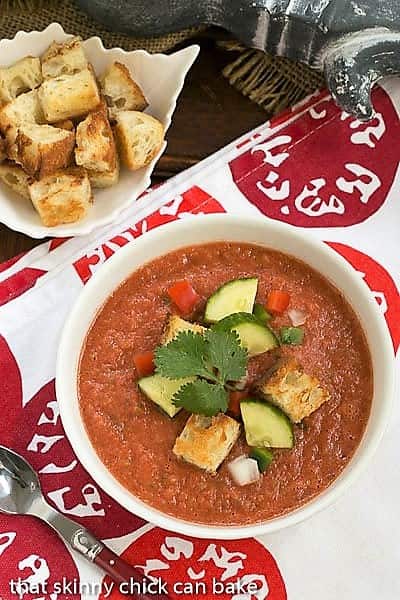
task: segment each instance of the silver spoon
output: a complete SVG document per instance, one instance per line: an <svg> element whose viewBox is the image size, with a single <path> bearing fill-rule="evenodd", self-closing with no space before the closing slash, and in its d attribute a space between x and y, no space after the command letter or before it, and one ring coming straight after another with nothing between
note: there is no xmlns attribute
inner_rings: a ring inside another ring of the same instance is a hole
<svg viewBox="0 0 400 600"><path fill-rule="evenodd" d="M60 513L47 503L42 493L38 476L29 463L17 453L3 446L0 446L0 512L15 515L21 514L34 516L49 524L67 544L90 561L105 571L116 584L136 582L140 584L140 588L144 593L131 594L141 600L152 600L156 598L168 600L168 596L162 593L148 593L144 590L154 590L154 582L143 576L142 572L127 563L98 540L86 529ZM138 586L131 586L134 590Z"/></svg>

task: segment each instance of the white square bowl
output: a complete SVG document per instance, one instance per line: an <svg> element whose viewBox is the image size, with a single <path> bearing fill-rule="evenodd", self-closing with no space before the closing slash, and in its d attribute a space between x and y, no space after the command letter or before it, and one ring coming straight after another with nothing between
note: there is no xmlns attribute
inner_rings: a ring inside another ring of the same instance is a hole
<svg viewBox="0 0 400 600"><path fill-rule="evenodd" d="M94 190L94 203L86 217L78 222L52 227L45 227L31 203L0 183L0 222L15 230L34 238L75 236L88 234L97 228L113 222L122 210L129 206L150 184L154 166L166 147L166 141L159 153L147 167L134 172L122 168L119 182L111 188ZM142 50L128 52L119 48L105 49L99 37L93 37L83 42L85 52L97 75L101 74L109 64L116 60L126 65L139 85L143 90L149 105L145 111L159 119L167 130L170 124L177 100L184 83L185 76L198 55L199 47L194 45L169 55L161 54L151 54ZM66 41L74 36L65 33L61 25L54 23L41 32L18 32L12 40L4 39L0 41L0 66L9 66L25 56L40 56L54 40L58 42Z"/></svg>

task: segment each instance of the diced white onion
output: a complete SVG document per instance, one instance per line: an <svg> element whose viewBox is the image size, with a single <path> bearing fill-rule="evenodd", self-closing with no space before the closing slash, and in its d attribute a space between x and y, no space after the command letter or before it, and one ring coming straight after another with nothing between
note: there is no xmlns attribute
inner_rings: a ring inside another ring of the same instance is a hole
<svg viewBox="0 0 400 600"><path fill-rule="evenodd" d="M241 391L243 391L246 387L248 384L248 374L246 370L246 375L236 382L235 386L236 390Z"/></svg>
<svg viewBox="0 0 400 600"><path fill-rule="evenodd" d="M237 458L228 464L228 469L233 479L237 485L242 486L248 485L255 482L259 480L260 474L257 461L244 455L242 455Z"/></svg>
<svg viewBox="0 0 400 600"><path fill-rule="evenodd" d="M300 309L293 308L288 310L288 315L291 321L293 326L295 327L303 325L306 321L307 317L308 316L306 312Z"/></svg>

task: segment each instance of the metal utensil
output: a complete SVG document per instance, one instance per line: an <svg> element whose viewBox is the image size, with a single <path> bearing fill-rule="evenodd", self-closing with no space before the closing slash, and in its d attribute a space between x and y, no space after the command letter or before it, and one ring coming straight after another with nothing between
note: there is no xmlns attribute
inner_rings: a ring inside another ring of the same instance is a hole
<svg viewBox="0 0 400 600"><path fill-rule="evenodd" d="M147 590L151 580L143 576L141 572L127 563L98 540L86 529L60 513L47 503L42 493L37 473L25 459L15 452L3 446L0 446L0 511L7 514L17 515L21 514L34 516L49 524L66 543L90 561L102 569L119 585L126 582L137 582L141 584L141 590ZM153 600L157 598L168 600L168 596L164 594L152 594L144 592L140 594L133 594L137 598L143 600Z"/></svg>
<svg viewBox="0 0 400 600"><path fill-rule="evenodd" d="M373 85L384 76L400 73L400 3L396 0L205 0L82 0L76 0L77 4L109 29L125 32L137 36L155 36L202 24L221 26L229 31L248 46L305 63L325 73L327 84L335 100L343 109L361 120L368 120L375 115L370 96Z"/></svg>

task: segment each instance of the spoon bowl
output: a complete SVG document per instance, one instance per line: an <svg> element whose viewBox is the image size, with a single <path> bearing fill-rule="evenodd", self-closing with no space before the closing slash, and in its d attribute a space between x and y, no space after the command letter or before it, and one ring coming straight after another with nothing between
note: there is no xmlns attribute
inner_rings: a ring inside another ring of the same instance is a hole
<svg viewBox="0 0 400 600"><path fill-rule="evenodd" d="M0 446L0 512L11 514L30 514L33 506L42 496L39 480L36 473L28 462L18 454L7 448Z"/></svg>
<svg viewBox="0 0 400 600"><path fill-rule="evenodd" d="M108 574L117 584L128 583L132 581L140 583L146 591L150 581L138 568L127 563L98 540L86 529L59 512L47 503L42 493L38 476L30 464L21 456L10 449L0 445L0 512L12 515L28 514L36 517L47 523L64 541L68 545ZM155 597L144 592L136 595L137 600L152 600ZM161 593L156 597L162 600L169 600L169 596Z"/></svg>

